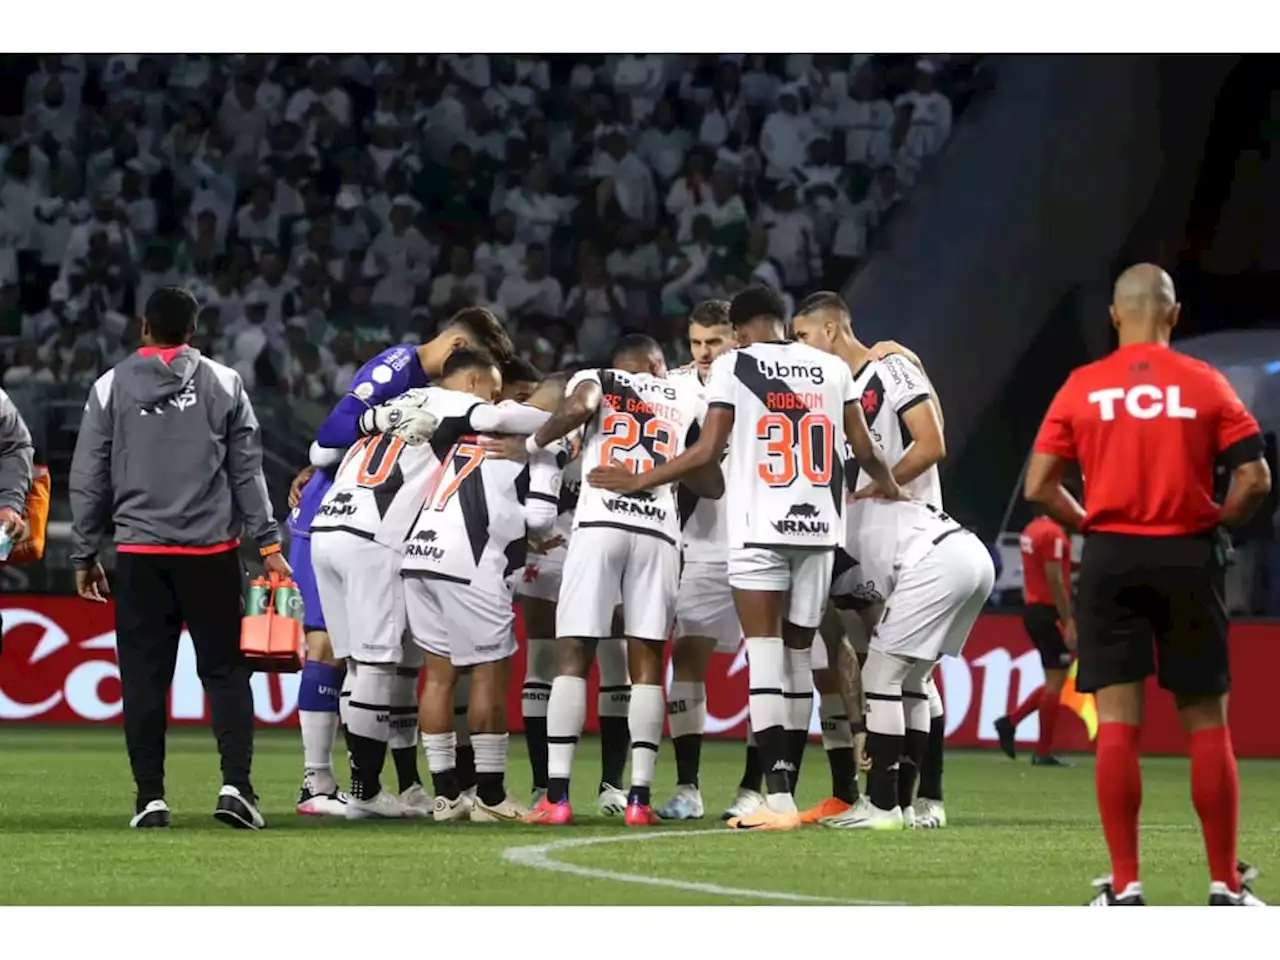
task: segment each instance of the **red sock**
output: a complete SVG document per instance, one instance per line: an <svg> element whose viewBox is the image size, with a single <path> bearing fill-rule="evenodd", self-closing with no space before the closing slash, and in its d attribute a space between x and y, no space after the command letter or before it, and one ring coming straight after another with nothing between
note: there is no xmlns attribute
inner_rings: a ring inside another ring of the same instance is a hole
<svg viewBox="0 0 1280 960"><path fill-rule="evenodd" d="M1119 895L1131 883L1139 880L1139 843L1138 838L1139 818L1142 796L1142 784L1137 745L1141 727L1119 723L1104 723L1099 726L1097 738L1096 789L1103 830L1112 863L1114 889Z"/></svg>
<svg viewBox="0 0 1280 960"><path fill-rule="evenodd" d="M1020 704L1016 710L1008 715L1015 728L1032 713L1041 708L1041 698L1045 688L1041 687L1033 692Z"/></svg>
<svg viewBox="0 0 1280 960"><path fill-rule="evenodd" d="M1039 740L1036 751L1039 756L1048 756L1051 752L1060 703L1060 692L1052 691L1043 687L1041 691L1039 720L1040 728Z"/></svg>
<svg viewBox="0 0 1280 960"><path fill-rule="evenodd" d="M1191 735L1190 746L1192 799L1202 826L1211 880L1225 884L1233 892L1239 892L1237 868L1238 802L1239 789L1237 767L1229 730L1226 726L1199 730Z"/></svg>

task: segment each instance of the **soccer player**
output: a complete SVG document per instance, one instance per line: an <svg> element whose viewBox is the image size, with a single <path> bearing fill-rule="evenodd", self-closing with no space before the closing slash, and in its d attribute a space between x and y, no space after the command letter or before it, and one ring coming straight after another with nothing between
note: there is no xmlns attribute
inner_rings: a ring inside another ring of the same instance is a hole
<svg viewBox="0 0 1280 960"><path fill-rule="evenodd" d="M867 428L848 367L840 359L805 345L785 341L785 306L774 290L756 284L735 295L728 314L740 348L713 361L707 389L708 410L698 440L682 455L639 475L614 467L597 467L586 476L591 487L629 495L718 466L727 448L729 579L747 648L750 687L749 712L766 779L766 804L748 815L727 821L734 829L791 829L801 826L793 795L795 742L808 728L812 706L811 650L831 586L835 548L843 542L845 491L843 455L847 441L861 465L891 499L903 495Z"/></svg>
<svg viewBox="0 0 1280 960"><path fill-rule="evenodd" d="M848 307L837 294L823 291L809 296L798 306L793 325L796 339L842 359L853 373L857 394L871 434L893 468L894 479L914 498L942 509L941 486L937 466L946 455L941 415L932 386L916 361L902 351L878 357L854 336ZM824 743L832 773L833 796L802 814L803 821L811 823L846 812L858 798L848 690L842 690L840 672L834 668L815 671L815 686L819 690ZM856 566L842 575L852 584L841 592L846 603L858 609L869 636L880 618L889 587L885 577L865 567L854 543L861 505L855 505L847 512L847 555ZM914 790L924 755L921 751L905 757L900 770L904 793L897 804L912 823L936 828L946 823L941 797L922 796L918 811L906 789ZM927 746L933 722L928 711L911 710L910 717L920 728L912 730L911 747ZM847 663L848 654L839 647L826 651L831 663ZM926 676L926 696L932 681ZM828 631L829 640L840 636Z"/></svg>
<svg viewBox="0 0 1280 960"><path fill-rule="evenodd" d="M340 400L319 429L312 450L312 460L326 467L310 466L296 477L290 492L290 562L303 600L308 654L299 687L299 716L304 752L304 777L297 804L299 814L345 816L345 796L339 793L332 771L332 751L339 720L339 689L349 696L343 663L333 653L313 572L310 535L313 518L331 485L338 458L355 443L385 427L368 414L375 407L411 389L424 387L432 376L438 376L448 355L459 347L481 347L502 362L510 358L513 344L493 313L483 308L466 308L451 318L435 338L420 346L396 345L378 354L355 373L350 391ZM403 797L423 811L430 809L430 799L422 790L417 772L416 743L404 742L403 733L393 751Z"/></svg>
<svg viewBox="0 0 1280 960"><path fill-rule="evenodd" d="M1040 655L1045 673L1044 685L1029 695L1013 714L997 718L995 727L1002 750L1012 759L1016 758L1015 734L1020 722L1039 710L1039 742L1031 760L1033 766L1070 766L1051 751L1062 691L1076 644L1076 628L1071 609L1071 543L1064 527L1042 512L1022 532L1020 539L1023 567L1024 599L1023 622L1028 635Z"/></svg>
<svg viewBox="0 0 1280 960"><path fill-rule="evenodd" d="M1110 313L1120 344L1109 356L1075 370L1053 400L1036 439L1025 480L1025 495L1061 522L1086 534L1078 581L1078 690L1095 693L1098 716L1096 788L1103 829L1112 864L1113 876L1097 881L1093 906L1127 906L1145 903L1139 870L1138 831L1142 789L1138 742L1145 711L1145 679L1155 673L1160 686L1174 695L1182 725L1190 737L1191 794L1204 837L1209 868L1211 905L1261 905L1242 882L1237 850L1239 778L1225 711L1229 684L1227 612L1223 595L1223 563L1217 545L1217 527L1243 525L1271 490L1261 430L1224 377L1209 365L1168 349L1180 310L1171 278L1157 266L1142 264L1127 269L1116 281ZM1070 462L1077 461L1086 480L1084 507L1060 483ZM1215 462L1231 470L1230 489L1222 505L1212 499Z"/></svg>
<svg viewBox="0 0 1280 960"><path fill-rule="evenodd" d="M581 489L557 604L558 674L552 685L548 708L548 792L527 819L530 823L563 824L570 822L569 783L574 749L585 721L587 650L612 634L614 609L621 601L632 683L629 722L632 751L632 782L625 815L627 825L651 825L659 822L651 807L650 790L664 719L662 651L673 620L679 573L679 522L673 484L639 495L614 495L593 487ZM657 343L645 335L624 336L616 348L612 369L582 371L569 382L565 399L551 419L527 442L531 454L582 426L584 465L619 463L619 469L643 473L679 455L696 426L697 398L692 392L667 380L665 360ZM718 473L701 492L719 495Z"/></svg>

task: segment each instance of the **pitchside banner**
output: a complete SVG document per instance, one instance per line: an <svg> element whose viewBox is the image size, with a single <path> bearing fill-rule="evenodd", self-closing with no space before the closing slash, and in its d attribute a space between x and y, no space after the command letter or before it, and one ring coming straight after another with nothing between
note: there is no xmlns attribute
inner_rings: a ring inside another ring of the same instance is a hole
<svg viewBox="0 0 1280 960"><path fill-rule="evenodd" d="M112 607L68 597L3 596L4 652L0 659L0 721L55 724L120 723L121 709ZM959 658L945 660L938 671L946 705L948 741L956 746L995 746L994 720L1014 708L1043 683L1043 669L1016 616L983 615ZM1280 623L1244 622L1233 624L1231 635L1232 674L1231 721L1236 750L1240 755L1280 757L1280 729L1270 709L1280 652ZM745 737L747 726L747 670L744 655L714 657L708 680L708 734L733 738ZM257 719L262 726L295 726L298 676L256 674L252 681ZM183 634L170 703L170 718L177 724L205 722L208 709L197 675L193 646ZM1180 753L1186 749L1171 698L1163 694L1148 697L1149 718L1144 733L1143 749L1152 753ZM1091 749L1083 723L1065 707L1057 733L1059 746L1070 751ZM513 730L520 730L520 687L516 683L509 696L509 715ZM1038 739L1038 717L1032 715L1018 728L1019 740L1029 744ZM588 729L596 729L594 689L589 697ZM516 679L523 676L523 648L511 672ZM816 712L811 729L819 731Z"/></svg>

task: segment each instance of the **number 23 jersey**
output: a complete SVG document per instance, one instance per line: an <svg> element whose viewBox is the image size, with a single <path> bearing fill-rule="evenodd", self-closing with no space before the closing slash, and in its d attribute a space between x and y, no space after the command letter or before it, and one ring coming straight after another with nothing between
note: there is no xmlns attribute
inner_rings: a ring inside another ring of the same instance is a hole
<svg viewBox="0 0 1280 960"><path fill-rule="evenodd" d="M635 374L613 369L595 369L578 372L565 388L569 395L585 380L599 383L602 393L599 409L584 428L581 458L584 477L589 470L616 461L639 473L677 457L696 434L699 398L689 385L645 374ZM653 536L680 545L680 521L673 483L632 495L617 494L582 483L573 528L611 527Z"/></svg>

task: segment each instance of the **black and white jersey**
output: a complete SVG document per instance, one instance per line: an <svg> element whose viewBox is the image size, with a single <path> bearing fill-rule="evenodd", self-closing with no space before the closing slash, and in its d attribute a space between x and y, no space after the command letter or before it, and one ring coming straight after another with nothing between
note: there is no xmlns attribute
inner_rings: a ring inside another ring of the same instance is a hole
<svg viewBox="0 0 1280 960"><path fill-rule="evenodd" d="M728 505L727 498L713 499L699 498L685 486L681 485L676 489L683 534L683 558L686 562L701 563L726 563L728 558L728 542L727 523ZM705 384L701 381L696 366L670 371L669 380L685 383L698 399L696 421L701 428L707 409Z"/></svg>
<svg viewBox="0 0 1280 960"><path fill-rule="evenodd" d="M903 419L904 415L913 407L932 398L932 387L922 370L901 355L893 355L880 360L869 360L854 376L855 386L872 438L883 451L886 460L892 467L907 453L914 441ZM935 464L903 488L914 499L929 503L939 509L943 507L938 469ZM855 481L854 488L870 480L862 476Z"/></svg>

